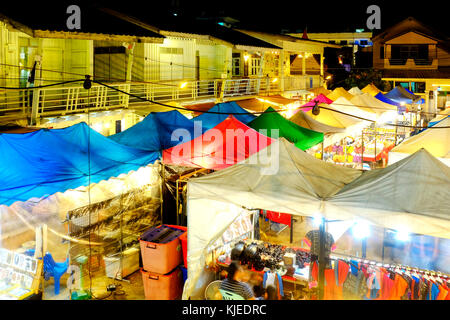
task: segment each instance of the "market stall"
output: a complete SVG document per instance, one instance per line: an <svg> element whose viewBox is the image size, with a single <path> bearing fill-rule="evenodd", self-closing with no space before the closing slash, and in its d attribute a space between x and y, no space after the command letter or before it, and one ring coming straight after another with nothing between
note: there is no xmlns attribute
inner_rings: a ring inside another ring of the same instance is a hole
<svg viewBox="0 0 450 320"><path fill-rule="evenodd" d="M268 146L268 150L275 151L275 145L279 144L279 163L277 174L267 175L268 163L250 164L250 158L239 164L199 179L193 179L188 182L188 226L196 236L188 236L188 257L189 275L183 295L184 299L201 298L204 287L208 282L204 269L209 252L208 248L217 241L234 221L241 216L243 210L262 208L269 210L277 210L295 215L313 216L319 213L325 220L328 227L332 220L347 221L362 219L366 220L371 224L395 230L406 228L411 232L449 238L449 204L432 200L437 193L440 200L450 198L450 175L448 168L424 151L418 152L398 164L379 170L363 174L359 171L325 163L309 156L283 139ZM346 279L350 265L345 268L335 256L331 268L325 268L325 298L339 299ZM406 287L395 294L379 291L374 297L367 289L358 295L360 299L367 294L369 299L401 299L406 291ZM356 277L365 276L376 272L367 268L368 262L360 260L357 264ZM335 287L331 288L330 283L334 284L334 273L346 275L339 278ZM314 265L311 276L315 279L320 272ZM401 281L399 270L394 281ZM411 201L410 194L421 195ZM364 276L361 264L366 264ZM395 269L390 266L382 266L388 269Z"/></svg>
<svg viewBox="0 0 450 320"><path fill-rule="evenodd" d="M144 199L147 207L139 217L135 216L129 222L138 222L156 213L156 220L160 219L160 180L158 163L153 164L158 157L156 153L121 145L103 136L90 128L84 122L67 128L50 130L46 129L24 134L3 134L1 148L5 151L3 167L8 169L2 171L1 179L3 187L1 193L0 222L1 247L36 258L44 256L44 260L52 261L61 274L47 268L53 265L46 262L43 269L47 279L54 278L54 296L59 294L59 278L74 261L69 248L71 244L91 245L98 248L105 243L100 239L87 241L81 236L71 235L70 225L80 228L99 231L98 227L117 222L117 218L128 221L127 217L122 216L126 211L119 211L108 208L112 204L135 202L133 210L140 207L138 199ZM68 217L69 212L84 206L89 206L84 217ZM117 233L110 239L120 243L120 237ZM90 254L85 256L89 264L92 262ZM45 233L41 233L36 230L45 226Z"/></svg>
<svg viewBox="0 0 450 320"><path fill-rule="evenodd" d="M450 117L447 117L437 123L431 128L425 130L418 134L407 139L398 145L389 152L389 164L393 164L402 159L423 148L439 159L441 161L448 166L450 166L450 129L445 127L450 127Z"/></svg>
<svg viewBox="0 0 450 320"><path fill-rule="evenodd" d="M273 143L264 150L267 154L267 158L261 160L257 153L251 156L243 162L199 179L193 179L188 182L188 228L191 232L188 236L188 279L185 287L184 298L202 296L206 279L201 279L208 251L207 248L219 238L233 221L241 215L242 208L257 208L304 216L314 216L320 208L320 199L328 197L361 174L360 171L330 164L314 158L297 148L286 140L282 138Z"/></svg>

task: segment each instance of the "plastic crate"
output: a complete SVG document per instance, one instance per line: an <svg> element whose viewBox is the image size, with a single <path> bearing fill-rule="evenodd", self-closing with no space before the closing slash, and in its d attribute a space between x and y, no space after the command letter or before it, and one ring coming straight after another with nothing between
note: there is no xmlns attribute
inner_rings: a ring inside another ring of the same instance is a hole
<svg viewBox="0 0 450 320"><path fill-rule="evenodd" d="M184 265L187 269L187 240L188 240L187 236L187 232L184 232L179 238L182 246L183 260Z"/></svg>
<svg viewBox="0 0 450 320"><path fill-rule="evenodd" d="M143 270L160 274L165 274L171 271L183 262L182 251L180 239L177 237L171 241L166 243L155 243L143 240L142 236L139 238L140 242ZM187 229L181 226L163 225L158 227L166 226L171 228L178 229L185 231ZM146 232L142 235L145 236Z"/></svg>
<svg viewBox="0 0 450 320"><path fill-rule="evenodd" d="M147 300L174 300L181 297L183 286L182 272L180 268L176 268L173 271L165 275L146 271L142 269L141 270L144 288L145 298Z"/></svg>

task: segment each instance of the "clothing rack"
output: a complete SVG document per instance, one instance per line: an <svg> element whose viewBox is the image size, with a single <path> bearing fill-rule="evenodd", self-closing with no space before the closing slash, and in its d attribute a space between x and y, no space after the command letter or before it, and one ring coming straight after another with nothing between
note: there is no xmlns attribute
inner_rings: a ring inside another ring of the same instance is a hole
<svg viewBox="0 0 450 320"><path fill-rule="evenodd" d="M349 261L351 259L363 264L363 265L370 266L389 268L397 268L407 270L415 271L416 273L427 274L438 277L446 279L446 281L450 281L450 275L439 271L430 270L422 269L414 267L407 266L400 264L385 264L371 260L361 258L345 254L337 253L332 253L332 256L343 256L346 261L350 264L359 269L359 266L355 265ZM331 260L338 260L340 258L330 257Z"/></svg>

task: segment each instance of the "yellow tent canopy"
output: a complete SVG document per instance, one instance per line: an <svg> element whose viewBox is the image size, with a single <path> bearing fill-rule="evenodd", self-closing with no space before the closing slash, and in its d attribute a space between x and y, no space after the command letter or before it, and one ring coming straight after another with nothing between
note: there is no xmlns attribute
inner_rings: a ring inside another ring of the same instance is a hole
<svg viewBox="0 0 450 320"><path fill-rule="evenodd" d="M371 84L369 84L361 90L362 92L371 94L373 96L377 95L378 93L382 92L382 91L378 89L375 85Z"/></svg>
<svg viewBox="0 0 450 320"><path fill-rule="evenodd" d="M326 96L330 99L334 101L336 101L338 98L343 97L350 101L354 96L347 91L343 88L341 87L339 87L335 89L334 88L333 92Z"/></svg>

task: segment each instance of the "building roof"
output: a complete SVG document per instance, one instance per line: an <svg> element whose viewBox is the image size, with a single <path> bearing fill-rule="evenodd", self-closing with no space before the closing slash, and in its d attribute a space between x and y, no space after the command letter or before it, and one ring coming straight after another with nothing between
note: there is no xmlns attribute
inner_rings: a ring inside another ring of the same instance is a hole
<svg viewBox="0 0 450 320"><path fill-rule="evenodd" d="M434 70L421 70L399 69L387 69L383 70L382 78L398 78L419 79L426 79L424 78L433 79L446 79L450 78L450 67L445 67Z"/></svg>
<svg viewBox="0 0 450 320"><path fill-rule="evenodd" d="M100 10L94 6L90 5L80 5L81 15L81 30L69 30L66 24L67 18L71 16L66 12L67 8L67 4L56 2L48 3L42 2L26 3L26 9L25 11L22 3L8 3L8 6L2 6L0 9L0 20L1 20L11 25L15 28L32 36L43 33L36 31L57 32L63 32L83 34L96 34L139 37L154 38L163 40L164 36L118 18Z"/></svg>
<svg viewBox="0 0 450 320"><path fill-rule="evenodd" d="M373 36L372 40L380 40L384 42L388 41L401 35L407 32L413 31L433 38L433 39L445 41L447 40L448 36L437 30L429 26L424 24L413 17L409 17L405 19L394 25L385 29L385 30L378 34Z"/></svg>
<svg viewBox="0 0 450 320"><path fill-rule="evenodd" d="M226 27L217 24L210 21L205 21L190 19L183 16L175 16L168 14L154 14L147 12L134 12L130 14L127 12L119 12L112 9L107 9L109 13L113 14L122 19L130 22L138 24L149 29L163 34L172 33L177 33L181 35L197 35L206 36L212 41L211 37L220 40L227 42L233 45L247 46L272 49L282 49L279 47L267 42Z"/></svg>

